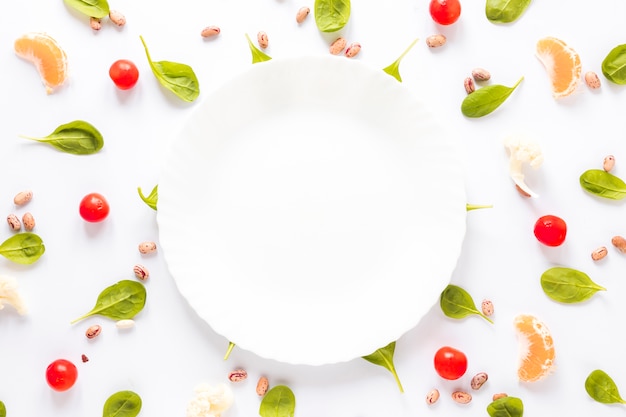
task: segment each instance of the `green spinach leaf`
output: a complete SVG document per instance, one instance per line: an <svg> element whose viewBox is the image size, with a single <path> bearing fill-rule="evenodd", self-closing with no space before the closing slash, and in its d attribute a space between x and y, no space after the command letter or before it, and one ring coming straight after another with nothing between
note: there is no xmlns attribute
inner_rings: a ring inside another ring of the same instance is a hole
<svg viewBox="0 0 626 417"><path fill-rule="evenodd" d="M72 8L89 17L99 18L103 18L107 16L110 12L109 5L107 0L64 0L65 4Z"/></svg>
<svg viewBox="0 0 626 417"><path fill-rule="evenodd" d="M45 137L39 138L30 137L21 135L23 138L49 144L60 151L76 155L83 155L94 154L101 150L104 145L103 135L92 125L87 122L81 120L77 120L59 126L49 135Z"/></svg>
<svg viewBox="0 0 626 417"><path fill-rule="evenodd" d="M362 358L376 365L382 366L391 372L395 379L399 389L403 393L404 391L402 385L395 368L394 361L394 357L396 342L394 341L389 344L385 347L377 350L371 354Z"/></svg>
<svg viewBox="0 0 626 417"><path fill-rule="evenodd" d="M291 389L284 385L278 385L268 390L260 404L259 413L261 417L294 417L296 402L295 396Z"/></svg>
<svg viewBox="0 0 626 417"><path fill-rule="evenodd" d="M233 350L236 345L235 343L231 342L230 341L226 352L223 359L226 360L230 357L230 353L231 354Z"/></svg>
<svg viewBox="0 0 626 417"><path fill-rule="evenodd" d="M553 300L564 303L576 303L584 301L590 298L598 291L605 291L606 289L592 281L588 275L580 271L574 269L562 267L554 267L545 271L542 275L540 281L544 292Z"/></svg>
<svg viewBox="0 0 626 417"><path fill-rule="evenodd" d="M168 61L153 61L143 37L140 36L151 70L161 85L168 89L181 99L188 102L193 102L199 96L200 92L199 82L192 68L185 64Z"/></svg>
<svg viewBox="0 0 626 417"><path fill-rule="evenodd" d="M485 11L487 19L494 23L510 23L515 21L521 16L530 4L532 0L487 0Z"/></svg>
<svg viewBox="0 0 626 417"><path fill-rule="evenodd" d="M617 385L607 373L601 370L593 370L586 379L585 384L585 389L591 398L598 402L606 404L613 404L615 403L626 404L626 402L620 395Z"/></svg>
<svg viewBox="0 0 626 417"><path fill-rule="evenodd" d="M138 415L142 406L142 401L139 395L131 391L119 391L108 398L105 403L103 409L103 417L134 417Z"/></svg>
<svg viewBox="0 0 626 417"><path fill-rule="evenodd" d="M603 75L609 80L617 84L624 85L626 84L626 44L621 44L611 50L602 62L601 67Z"/></svg>
<svg viewBox="0 0 626 417"><path fill-rule="evenodd" d="M268 61L272 59L271 57L254 45L250 38L248 34L244 35L246 36L248 43L252 56L252 63L254 64L256 63Z"/></svg>
<svg viewBox="0 0 626 417"><path fill-rule="evenodd" d="M462 114L468 117L475 118L482 117L491 113L504 103L521 82L523 78L522 76L513 87L509 87L495 84L483 87L466 96L462 103L461 108Z"/></svg>
<svg viewBox="0 0 626 417"><path fill-rule="evenodd" d="M156 211L157 210L158 196L158 184L154 186L154 187L148 196L145 196L142 191L141 187L138 187L138 193L141 199L151 208Z"/></svg>
<svg viewBox="0 0 626 417"><path fill-rule="evenodd" d="M318 28L321 32L335 32L341 30L349 21L351 10L351 4L350 0L315 0L314 7L314 12L316 24Z"/></svg>
<svg viewBox="0 0 626 417"><path fill-rule="evenodd" d="M399 71L399 67L401 62L404 57L411 49L416 43L419 39L415 39L397 59L391 64L383 69L383 71L397 79L399 82L403 82Z"/></svg>
<svg viewBox="0 0 626 417"><path fill-rule="evenodd" d="M626 183L618 177L603 170L597 169L590 169L581 174L579 181L582 188L588 192L599 197L615 200L620 200L626 197Z"/></svg>
<svg viewBox="0 0 626 417"><path fill-rule="evenodd" d="M99 315L116 320L131 319L143 309L146 301L146 290L144 285L139 282L130 280L123 280L104 289L98 296L95 306L87 313L71 322L72 324L93 315Z"/></svg>
<svg viewBox="0 0 626 417"><path fill-rule="evenodd" d="M450 283L442 293L440 299L440 307L445 315L452 318L459 319L472 315L479 315L489 322L493 324L493 321L478 310L471 296L467 291L460 287Z"/></svg>
<svg viewBox="0 0 626 417"><path fill-rule="evenodd" d="M480 209L493 208L493 205L480 205L470 204L466 204L466 211L470 211Z"/></svg>
<svg viewBox="0 0 626 417"><path fill-rule="evenodd" d="M29 232L22 233L19 233L12 236L0 244L0 254L9 260L19 264L28 265L32 264L38 260L43 254L45 251L45 247L41 238L36 234Z"/></svg>
<svg viewBox="0 0 626 417"><path fill-rule="evenodd" d="M0 402L0 417L6 417L6 409L5 405L1 400Z"/></svg>
<svg viewBox="0 0 626 417"><path fill-rule="evenodd" d="M514 397L506 397L495 400L487 406L487 411L490 417L522 417L524 409L523 404L520 398Z"/></svg>

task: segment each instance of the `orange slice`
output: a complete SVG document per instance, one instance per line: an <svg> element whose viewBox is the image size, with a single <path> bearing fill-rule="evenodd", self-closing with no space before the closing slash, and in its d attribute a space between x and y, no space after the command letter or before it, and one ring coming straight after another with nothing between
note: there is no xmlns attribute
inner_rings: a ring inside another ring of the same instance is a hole
<svg viewBox="0 0 626 417"><path fill-rule="evenodd" d="M545 377L552 371L554 364L555 350L551 334L546 325L534 316L525 314L520 314L514 318L514 324L520 344L520 363L518 369L518 376L521 381L526 382L532 382L537 381Z"/></svg>
<svg viewBox="0 0 626 417"><path fill-rule="evenodd" d="M576 51L569 46L563 41L553 37L545 37L538 41L536 47L536 55L545 68L551 81L552 87L552 93L555 98L562 98L570 95L575 91L581 80L581 73L582 67L580 58Z"/></svg>
<svg viewBox="0 0 626 417"><path fill-rule="evenodd" d="M45 33L32 32L24 35L17 39L14 44L15 51L18 56L34 64L39 74L48 94L53 92L64 83L67 77L67 57L65 52L60 46L55 39Z"/></svg>

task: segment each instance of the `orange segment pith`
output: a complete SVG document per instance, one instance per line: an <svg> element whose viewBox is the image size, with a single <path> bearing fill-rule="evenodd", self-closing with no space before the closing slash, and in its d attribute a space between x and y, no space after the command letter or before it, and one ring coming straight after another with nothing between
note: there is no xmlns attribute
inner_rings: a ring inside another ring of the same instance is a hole
<svg viewBox="0 0 626 417"><path fill-rule="evenodd" d="M14 44L15 51L18 56L34 64L48 93L52 93L55 89L63 84L67 77L67 57L65 52L60 46L55 39L49 35L44 33L32 32L19 37Z"/></svg>
<svg viewBox="0 0 626 417"><path fill-rule="evenodd" d="M554 367L555 351L552 335L546 325L536 317L526 314L520 314L514 318L514 324L520 344L520 363L518 369L518 376L521 381L526 382L532 382L540 380L549 374Z"/></svg>
<svg viewBox="0 0 626 417"><path fill-rule="evenodd" d="M582 68L580 56L576 52L576 51L561 40L553 37L545 37L538 41L536 47L536 54L538 58L544 66L550 78L553 96L557 98L565 97L570 95L575 91L581 80L581 74Z"/></svg>

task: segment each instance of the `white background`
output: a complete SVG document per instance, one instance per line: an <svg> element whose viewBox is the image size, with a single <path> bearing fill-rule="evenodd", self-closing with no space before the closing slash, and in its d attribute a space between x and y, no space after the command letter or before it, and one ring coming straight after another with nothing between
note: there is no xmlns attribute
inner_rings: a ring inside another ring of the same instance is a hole
<svg viewBox="0 0 626 417"><path fill-rule="evenodd" d="M464 1L461 20L449 27L439 27L429 18L427 1L354 1L351 22L340 34L363 45L358 61L380 69L393 61L415 37L421 39L400 65L405 87L427 99L464 139L467 165L465 179L469 203L494 203L494 209L468 213L466 243L451 281L466 288L478 303L485 297L493 300L496 310L494 326L475 316L461 321L445 318L436 305L419 325L398 339L395 362L406 393L400 394L389 372L359 359L345 363L315 367L286 365L235 348L228 362L221 360L228 342L197 317L179 294L160 254L143 258L136 249L139 241L158 240L157 216L136 196L137 185L149 191L158 181L160 168L171 141L197 104L185 104L160 87L150 72L138 35L143 35L155 60L172 60L192 65L201 83L201 101L226 80L250 68L250 55L244 34L265 30L271 39L267 53L274 58L326 53L331 38L318 33L312 14L301 26L295 23L295 11L313 1L276 0L147 2L116 0L110 6L125 13L129 23L121 30L106 21L100 33L92 33L87 20L58 1L7 2L0 21L0 77L2 81L0 137L0 205L5 215L31 211L48 250L37 264L25 268L0 259L0 274L17 277L30 313L20 317L9 306L0 312L0 396L11 417L98 415L107 397L118 390L132 389L144 398L143 415L183 415L198 382L226 382L227 373L236 366L247 369L250 379L233 387L236 403L226 416L256 416L260 400L253 390L259 375L267 375L272 385L289 384L297 397L296 416L346 416L483 415L493 393L505 392L523 399L527 415L622 415L621 407L596 404L584 392L584 380L593 369L605 369L626 392L622 314L625 258L610 245L611 236L626 233L623 203L599 200L582 192L577 177L588 168L600 168L606 154L616 155L616 175L626 177L623 121L624 88L604 81L598 92L581 85L572 97L558 101L552 98L546 72L534 55L536 41L543 36L559 36L579 52L585 70L600 72L601 61L613 47L626 42L623 1L534 2L516 24L495 25L486 20L483 2ZM101 289L121 279L133 279L132 266L141 262L149 268L148 301L133 330L120 333L110 320L95 318L70 326L69 321L90 309ZM519 383L516 376L518 346L511 320L521 312L541 317L553 333L557 355L555 373L537 384ZM64 88L47 97L33 66L15 56L12 42L28 31L44 31L55 37L67 52L71 76ZM482 119L465 119L458 108L465 95L463 80L477 65L491 70L493 83L513 85L521 75L525 79L502 108ZM554 264L580 269L609 290L580 305L560 305L545 297L539 284L540 274ZM105 148L97 155L77 158L22 139L18 135L45 136L60 124L83 118L98 127L105 137ZM546 164L527 178L540 197L529 201L517 194L508 175L503 138L521 132L541 142ZM432 355L443 344L463 349L469 357L468 375L455 382L441 381L432 368ZM62 356L72 360L80 367L77 385L64 394L51 391L43 380L46 364ZM566 243L558 248L541 247L531 231L537 217L551 213L565 218L569 227ZM78 201L91 190L105 194L113 208L110 217L100 225L86 224L77 214ZM117 91L108 77L109 64L120 58L132 59L141 72L139 84L128 92ZM473 373L485 370L491 378L469 405L460 406L450 400L451 391L467 388ZM23 189L33 189L35 197L27 207L15 208L11 198ZM423 39L439 31L448 37L447 46L430 51ZM198 35L203 27L214 24L223 28L219 37L208 42ZM88 342L83 332L92 323L101 323L105 329L99 338ZM589 253L601 244L609 247L609 256L599 264L592 261ZM423 397L434 386L443 393L438 405L427 407ZM181 212L181 227L194 227ZM2 241L12 234L0 228ZM91 361L80 363L82 353Z"/></svg>

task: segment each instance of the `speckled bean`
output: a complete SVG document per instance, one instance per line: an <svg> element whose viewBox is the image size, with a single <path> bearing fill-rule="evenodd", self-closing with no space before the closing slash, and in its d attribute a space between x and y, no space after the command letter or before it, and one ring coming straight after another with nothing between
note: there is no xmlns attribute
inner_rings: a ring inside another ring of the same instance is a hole
<svg viewBox="0 0 626 417"><path fill-rule="evenodd" d="M431 48L435 48L443 46L446 43L447 39L444 34L437 34L429 36L426 39L426 44Z"/></svg>
<svg viewBox="0 0 626 417"><path fill-rule="evenodd" d="M585 73L584 78L587 85L590 89L597 89L601 87L601 82L599 77L596 73L592 71L589 71Z"/></svg>
<svg viewBox="0 0 626 417"><path fill-rule="evenodd" d="M155 242L149 241L144 241L138 245L138 249L141 254L150 254L156 252L157 248L157 246Z"/></svg>
<svg viewBox="0 0 626 417"><path fill-rule="evenodd" d="M248 376L247 372L243 369L238 369L231 371L228 375L228 379L232 382L239 382L243 381L248 378L246 377Z"/></svg>
<svg viewBox="0 0 626 417"><path fill-rule="evenodd" d="M473 377L470 382L470 385L473 390L477 390L479 389L487 382L488 378L488 374L484 372L480 372L473 376Z"/></svg>
<svg viewBox="0 0 626 417"><path fill-rule="evenodd" d="M136 278L142 281L146 281L149 277L149 273L148 269L144 266L140 264L136 264L133 268L133 271Z"/></svg>
<svg viewBox="0 0 626 417"><path fill-rule="evenodd" d="M474 92L475 91L475 87L473 79L470 77L466 77L464 80L464 87L467 94L470 94Z"/></svg>
<svg viewBox="0 0 626 417"><path fill-rule="evenodd" d="M262 49L266 49L269 45L269 41L267 33L263 31L259 31L257 35L257 40L258 44Z"/></svg>
<svg viewBox="0 0 626 417"><path fill-rule="evenodd" d="M602 246L592 251L591 256L592 260L596 261L600 260L604 258L608 255L608 251L606 247Z"/></svg>
<svg viewBox="0 0 626 417"><path fill-rule="evenodd" d="M110 9L109 18L113 23L119 27L125 26L126 22L126 17L120 12L116 10L111 10Z"/></svg>
<svg viewBox="0 0 626 417"><path fill-rule="evenodd" d="M7 222L9 226L9 228L13 231L18 231L21 229L22 225L18 217L15 214L11 214L7 216Z"/></svg>
<svg viewBox="0 0 626 417"><path fill-rule="evenodd" d="M624 237L620 236L614 236L611 241L614 246L622 253L626 253L626 240Z"/></svg>
<svg viewBox="0 0 626 417"><path fill-rule="evenodd" d="M204 28L201 32L201 36L205 38L208 38L216 36L220 34L221 30L218 26L209 26Z"/></svg>
<svg viewBox="0 0 626 417"><path fill-rule="evenodd" d="M33 194L33 192L29 190L25 190L20 192L15 195L13 200L15 205L20 206L24 205L32 200Z"/></svg>
<svg viewBox="0 0 626 417"><path fill-rule="evenodd" d="M499 399L508 397L509 396L505 393L497 393L493 395L492 400L495 401Z"/></svg>
<svg viewBox="0 0 626 417"><path fill-rule="evenodd" d="M605 157L603 163L603 169L607 172L609 172L614 168L615 164L615 159L613 155L609 155Z"/></svg>
<svg viewBox="0 0 626 417"><path fill-rule="evenodd" d="M439 390L435 389L431 389L427 394L425 399L427 404L431 405L435 403L439 400L440 396Z"/></svg>
<svg viewBox="0 0 626 417"><path fill-rule="evenodd" d="M472 71L472 77L473 77L475 81L487 81L491 78L491 74L486 69L482 68L474 68Z"/></svg>
<svg viewBox="0 0 626 417"><path fill-rule="evenodd" d="M345 52L345 56L349 58L352 58L359 54L361 47L360 43L356 42L352 42L346 49Z"/></svg>
<svg viewBox="0 0 626 417"><path fill-rule="evenodd" d="M269 381L267 377L263 376L261 376L258 381L257 383L256 390L257 395L261 396L261 397L265 395L267 392L269 388Z"/></svg>
<svg viewBox="0 0 626 417"><path fill-rule="evenodd" d="M494 306L492 301L487 299L486 299L482 301L481 305L481 309L484 315L486 316L490 316L494 314Z"/></svg>
<svg viewBox="0 0 626 417"><path fill-rule="evenodd" d="M90 20L90 26L92 30L97 31L101 30L102 26L102 19L93 17L91 17Z"/></svg>
<svg viewBox="0 0 626 417"><path fill-rule="evenodd" d="M338 55L339 54L345 49L347 42L345 38L341 37L340 37L331 43L331 44L329 48L329 52L334 55Z"/></svg>
<svg viewBox="0 0 626 417"><path fill-rule="evenodd" d="M308 7L301 7L298 11L296 15L296 20L298 24L302 23L307 17L308 16L310 12L310 8Z"/></svg>
<svg viewBox="0 0 626 417"><path fill-rule="evenodd" d="M32 231L35 227L35 220L33 216L30 212L26 212L22 217L22 222L25 230L28 231Z"/></svg>
<svg viewBox="0 0 626 417"><path fill-rule="evenodd" d="M452 399L456 402L460 404L467 404L471 402L472 398L471 394L468 393L463 391L456 391L452 393Z"/></svg>
<svg viewBox="0 0 626 417"><path fill-rule="evenodd" d="M85 334L88 339L93 339L98 336L101 332L103 328L99 325L92 325L86 330Z"/></svg>

